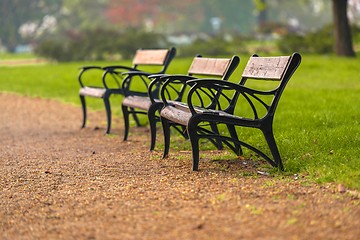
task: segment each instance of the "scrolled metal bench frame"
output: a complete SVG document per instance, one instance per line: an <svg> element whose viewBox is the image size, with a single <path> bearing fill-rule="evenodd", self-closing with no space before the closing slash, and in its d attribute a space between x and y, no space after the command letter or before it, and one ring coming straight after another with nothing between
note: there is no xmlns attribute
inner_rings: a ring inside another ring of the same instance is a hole
<svg viewBox="0 0 360 240"><path fill-rule="evenodd" d="M211 77L217 77L223 80L227 80L237 67L240 61L239 56L234 56L230 58L207 58L197 55L193 60L187 74L159 74L148 76L154 80L149 84L147 92L125 92L125 97L122 103L122 108L124 119L125 128L124 135L124 140L128 140L129 127L129 115L132 113L147 115L149 120L151 139L150 150L154 149L156 142L156 125L160 120L158 113L163 106L163 102L159 98L159 89L165 88L166 89L162 92L170 98L171 92L173 93L170 100L171 104L180 104L183 99L186 90L189 90L189 85L186 84L187 81L206 76ZM178 127L175 123L171 125L186 138L188 138L185 129L186 128ZM123 73L132 76L140 75L136 72ZM129 77L129 83L124 79L124 84L130 84L131 79Z"/></svg>
<svg viewBox="0 0 360 240"><path fill-rule="evenodd" d="M107 122L107 126L106 133L109 134L111 129L112 113L110 103L110 97L115 94L118 95L123 95L129 86L123 84L123 81L130 77L122 75L125 72L136 72L143 77L155 74L164 74L170 63L173 59L176 53L176 48L172 48L168 49L138 49L132 61L133 67L117 65L104 67L96 66L85 66L80 68L78 79L80 86L79 96L82 105L83 115L82 128L86 127L87 113L85 97L99 98L103 99L106 112ZM95 85L87 86L85 82L84 76L94 70L102 72L102 81ZM155 66L157 69L153 72L146 72L141 69L145 66ZM133 115L137 125L141 125L135 113ZM114 87L110 87L109 82L112 81Z"/></svg>
<svg viewBox="0 0 360 240"><path fill-rule="evenodd" d="M301 61L301 55L295 52L292 56L268 57L260 57L253 55L249 60L243 72L241 80L238 84L232 82L209 79L201 79L191 80L186 83L192 85L187 97L187 101L188 111L182 111L168 103L163 99L164 103L164 107L160 113L164 130L165 145L163 158L167 156L169 151L170 132L169 131L169 122L176 121L186 127L187 133L190 139L192 148L193 170L197 172L199 163L199 139L208 139L215 144L220 141L231 149L235 154L239 155L243 154L242 147L248 148L263 158L272 166L283 170L284 168L278 148L273 133L273 123L276 109L282 94L289 80L298 67ZM236 127L243 127L260 129L263 134L272 156L270 156L258 148L248 143L244 140L239 139L240 134L237 132ZM248 80L278 81L278 85L273 89L266 91L248 87L245 86ZM252 112L252 117L246 117L236 114L235 109L241 97L249 106ZM207 124L214 125L224 124L228 130L223 133L206 128ZM201 103L203 98L210 98L215 99L214 104L210 108ZM271 100L264 101L263 97L271 97ZM178 120L173 116L177 113ZM230 95L228 91L234 91Z"/></svg>

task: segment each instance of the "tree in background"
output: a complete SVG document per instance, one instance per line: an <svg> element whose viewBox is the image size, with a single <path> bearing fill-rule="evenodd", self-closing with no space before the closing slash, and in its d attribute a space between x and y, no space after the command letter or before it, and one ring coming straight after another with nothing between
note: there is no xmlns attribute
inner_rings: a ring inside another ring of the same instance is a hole
<svg viewBox="0 0 360 240"><path fill-rule="evenodd" d="M348 0L332 0L332 8L334 31L334 50L337 55L351 57L355 56L355 53L353 49L352 38L350 27L350 25L347 14ZM268 17L268 8L269 4L273 4L273 6L284 6L284 4L289 4L290 1L280 0L253 0L254 4L257 9L259 13L259 22L263 24L266 20L263 18ZM305 4L311 4L314 6L325 4L323 0L313 0L311 1L307 0L303 0L302 3Z"/></svg>
<svg viewBox="0 0 360 240"><path fill-rule="evenodd" d="M349 21L348 19L347 12L348 0L332 0L333 8L334 31L335 44L334 48L337 55L341 56L354 57L355 53L353 49L352 38Z"/></svg>

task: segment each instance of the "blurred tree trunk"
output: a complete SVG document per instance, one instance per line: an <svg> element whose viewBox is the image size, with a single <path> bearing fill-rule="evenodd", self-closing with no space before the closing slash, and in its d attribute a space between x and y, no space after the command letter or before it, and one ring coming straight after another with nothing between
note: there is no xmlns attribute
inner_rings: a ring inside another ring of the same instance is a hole
<svg viewBox="0 0 360 240"><path fill-rule="evenodd" d="M253 0L254 5L255 3L255 8L258 13L257 20L258 27L262 28L261 27L265 24L266 24L267 20L267 5L266 0Z"/></svg>
<svg viewBox="0 0 360 240"><path fill-rule="evenodd" d="M334 32L335 44L334 49L336 54L340 56L354 57L355 53L353 49L352 39L349 21L347 15L347 8L348 0L332 0L333 5L332 6L333 10Z"/></svg>

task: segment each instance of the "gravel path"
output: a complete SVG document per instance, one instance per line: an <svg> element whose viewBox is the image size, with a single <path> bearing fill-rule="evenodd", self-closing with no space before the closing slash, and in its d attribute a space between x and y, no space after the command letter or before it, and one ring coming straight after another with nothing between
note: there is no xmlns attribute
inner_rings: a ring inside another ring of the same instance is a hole
<svg viewBox="0 0 360 240"><path fill-rule="evenodd" d="M121 141L122 128L118 119L114 124L114 134L105 137L105 113L91 112L89 127L80 131L81 113L80 107L65 104L50 100L17 96L13 94L0 93L0 110L1 114L0 133L0 239L184 239L360 239L360 202L358 192L348 190L342 194L335 185L314 185L301 176L297 179L292 176L277 177L258 175L239 161L218 161L202 160L199 172L191 172L190 151L172 152L171 157L165 160L161 160L161 149L152 153L148 151L149 138L147 128L138 128L130 137L131 141L125 142ZM209 154L218 155L222 153L214 151Z"/></svg>

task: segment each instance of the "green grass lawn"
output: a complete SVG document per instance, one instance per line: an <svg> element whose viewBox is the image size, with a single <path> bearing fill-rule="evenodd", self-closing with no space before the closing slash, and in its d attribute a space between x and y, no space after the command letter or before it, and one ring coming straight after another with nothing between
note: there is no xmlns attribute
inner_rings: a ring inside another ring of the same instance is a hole
<svg viewBox="0 0 360 240"><path fill-rule="evenodd" d="M274 131L285 166L285 174L294 174L305 175L317 182L331 182L342 183L351 188L360 189L360 106L359 102L360 90L360 75L358 71L360 64L360 58L350 59L331 56L315 56L305 55L300 66L289 83L279 104L275 118ZM75 62L69 63L22 66L0 66L0 91L7 92L15 92L23 95L47 98L54 98L60 101L80 105L78 94L79 86L77 81L78 67L85 65L111 65L111 62L101 62L94 63ZM185 73L192 59L188 59L175 59L169 69L169 73ZM238 82L242 70L249 56L241 56L240 66L233 75L231 81ZM103 105L100 100L90 102L92 109L103 109ZM115 114L120 114L120 107L114 106ZM130 64L123 60L122 64Z"/></svg>

